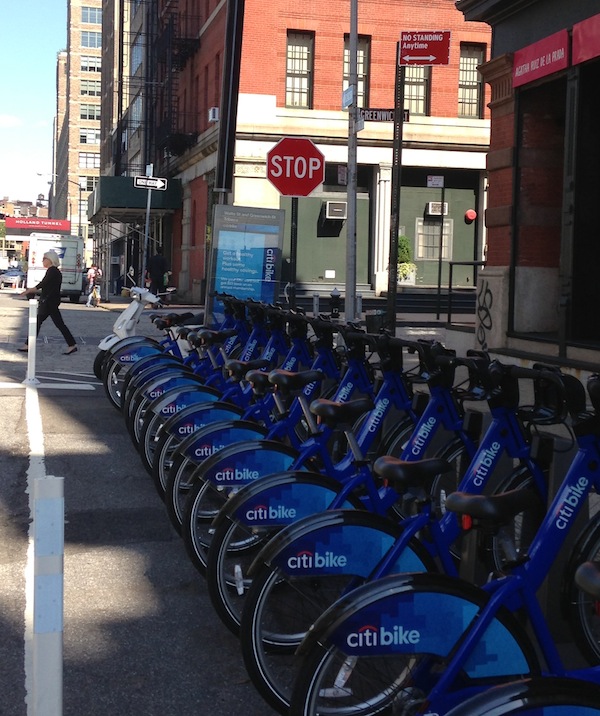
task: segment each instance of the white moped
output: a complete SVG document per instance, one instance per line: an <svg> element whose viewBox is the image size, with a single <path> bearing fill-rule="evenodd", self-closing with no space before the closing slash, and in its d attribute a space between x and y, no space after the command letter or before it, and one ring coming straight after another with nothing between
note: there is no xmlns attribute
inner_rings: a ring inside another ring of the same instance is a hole
<svg viewBox="0 0 600 716"><path fill-rule="evenodd" d="M94 373L98 379L102 379L102 366L107 356L114 350L117 345L121 346L128 342L147 341L152 339L136 335L137 327L146 304L160 305L160 298L147 289L134 284L133 286L126 288L132 300L118 317L113 325L113 331L98 343L99 351L94 361ZM133 283L134 270L130 268L126 277Z"/></svg>

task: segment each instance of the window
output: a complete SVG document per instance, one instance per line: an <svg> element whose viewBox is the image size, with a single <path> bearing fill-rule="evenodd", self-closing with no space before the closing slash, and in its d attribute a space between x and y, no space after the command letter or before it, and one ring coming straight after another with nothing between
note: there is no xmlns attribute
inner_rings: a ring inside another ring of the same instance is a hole
<svg viewBox="0 0 600 716"><path fill-rule="evenodd" d="M439 260L439 255L441 226L439 220L428 220L420 218L416 220L416 258L422 260ZM453 219L444 219L443 224L442 251L442 260L450 260L452 253L453 223Z"/></svg>
<svg viewBox="0 0 600 716"><path fill-rule="evenodd" d="M88 104L82 103L80 106L80 118L86 120L100 120L101 114L101 108L99 104Z"/></svg>
<svg viewBox="0 0 600 716"><path fill-rule="evenodd" d="M101 48L102 44L102 36L101 32L82 31L81 36L81 43L82 47L93 48Z"/></svg>
<svg viewBox="0 0 600 716"><path fill-rule="evenodd" d="M428 115L430 106L430 67L422 66L405 66L404 109L408 109L411 115Z"/></svg>
<svg viewBox="0 0 600 716"><path fill-rule="evenodd" d="M130 125L133 132L141 125L142 119L142 99L141 95L137 95L132 102L130 106Z"/></svg>
<svg viewBox="0 0 600 716"><path fill-rule="evenodd" d="M84 177L80 177L80 184L85 191L92 192L96 187L98 183L99 177L97 176L86 176ZM87 198L86 203L87 205Z"/></svg>
<svg viewBox="0 0 600 716"><path fill-rule="evenodd" d="M80 130L80 144L100 144L100 129L82 128Z"/></svg>
<svg viewBox="0 0 600 716"><path fill-rule="evenodd" d="M485 47L480 45L461 44L460 51L459 78L458 113L459 117L483 118L483 99L484 95L482 78L478 68L485 60Z"/></svg>
<svg viewBox="0 0 600 716"><path fill-rule="evenodd" d="M80 92L82 96L101 97L101 80L88 80L82 79L80 86Z"/></svg>
<svg viewBox="0 0 600 716"><path fill-rule="evenodd" d="M102 12L101 8L82 6L82 22L92 24L102 24Z"/></svg>
<svg viewBox="0 0 600 716"><path fill-rule="evenodd" d="M83 55L81 58L81 72L94 72L98 73L101 72L101 58L98 56L87 56Z"/></svg>
<svg viewBox="0 0 600 716"><path fill-rule="evenodd" d="M357 106L362 107L368 107L369 91L368 81L370 65L370 38L364 37L359 37L357 44ZM350 56L349 37L345 36L343 90L346 90L350 83Z"/></svg>
<svg viewBox="0 0 600 716"><path fill-rule="evenodd" d="M79 152L79 167L86 168L100 168L100 156L99 152Z"/></svg>
<svg viewBox="0 0 600 716"><path fill-rule="evenodd" d="M312 108L313 80L313 55L314 37L312 33L288 32L287 41L286 80L286 96L285 101L287 107L297 107Z"/></svg>
<svg viewBox="0 0 600 716"><path fill-rule="evenodd" d="M130 72L133 76L143 62L143 39L141 35L138 35L131 46L131 53L130 60L131 68Z"/></svg>

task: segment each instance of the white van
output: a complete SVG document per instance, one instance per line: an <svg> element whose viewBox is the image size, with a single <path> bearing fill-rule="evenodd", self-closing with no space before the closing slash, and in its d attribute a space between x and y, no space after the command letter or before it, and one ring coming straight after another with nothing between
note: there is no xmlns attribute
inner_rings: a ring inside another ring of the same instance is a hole
<svg viewBox="0 0 600 716"><path fill-rule="evenodd" d="M84 240L80 237L69 235L31 233L29 239L29 251L27 273L27 288L35 287L43 278L46 270L43 265L43 256L45 252L52 250L56 252L60 260L59 267L62 273L62 282L61 295L68 297L71 302L77 303L83 291L83 280Z"/></svg>

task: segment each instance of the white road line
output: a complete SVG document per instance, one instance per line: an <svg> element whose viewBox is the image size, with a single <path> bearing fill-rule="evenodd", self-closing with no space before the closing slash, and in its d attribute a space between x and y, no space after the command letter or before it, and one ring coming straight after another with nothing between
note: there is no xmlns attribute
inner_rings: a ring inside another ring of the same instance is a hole
<svg viewBox="0 0 600 716"><path fill-rule="evenodd" d="M25 684L27 711L28 716L62 716L63 668L63 610L64 578L63 574L64 548L64 511L63 478L46 475L43 428L39 403L38 386L26 385L25 390L26 419L29 445L29 462L26 491L29 496L29 506L32 519L29 529L27 559L25 571L26 589L24 651Z"/></svg>
<svg viewBox="0 0 600 716"><path fill-rule="evenodd" d="M76 390L93 391L97 388L94 384L81 383L39 383L35 385L36 389L42 389L46 388L70 390ZM0 390L19 388L26 388L31 386L19 383L8 383L0 382Z"/></svg>

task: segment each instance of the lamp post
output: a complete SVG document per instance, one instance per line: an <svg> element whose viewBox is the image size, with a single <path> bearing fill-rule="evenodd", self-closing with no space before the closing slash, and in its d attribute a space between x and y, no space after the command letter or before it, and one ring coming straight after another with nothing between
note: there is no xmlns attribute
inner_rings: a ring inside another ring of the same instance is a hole
<svg viewBox="0 0 600 716"><path fill-rule="evenodd" d="M66 177L66 182L77 186L78 190L78 235L80 238L83 237L82 226L82 193L83 189L80 183L70 179ZM49 175L54 179L61 179L60 175L54 174ZM38 176L43 176L43 173L38 173Z"/></svg>

